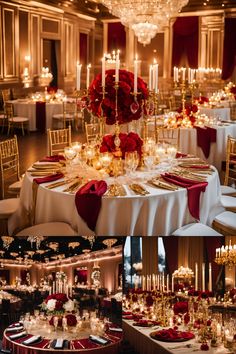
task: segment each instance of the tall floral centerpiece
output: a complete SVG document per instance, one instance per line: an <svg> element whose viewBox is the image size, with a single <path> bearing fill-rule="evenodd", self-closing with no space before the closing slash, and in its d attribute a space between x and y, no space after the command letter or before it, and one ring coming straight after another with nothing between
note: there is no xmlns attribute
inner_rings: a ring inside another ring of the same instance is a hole
<svg viewBox="0 0 236 354"><path fill-rule="evenodd" d="M45 300L42 305L42 309L45 310L50 317L49 324L55 326L55 322L57 322L57 326L75 326L77 323L76 316L72 313L75 309L74 301L69 298L66 294L62 293L54 293L56 294L49 295Z"/></svg>
<svg viewBox="0 0 236 354"><path fill-rule="evenodd" d="M90 101L90 107L93 113L104 121L109 125L116 125L115 134L104 136L101 146L101 152L112 152L117 157L124 158L125 152L129 151L130 152L137 151L141 157L141 151L142 141L136 133L122 134L121 135L119 125L128 123L134 120L140 119L145 108L144 103L148 96L148 92L146 83L141 78L137 77L137 71L135 75L131 72L124 70L119 70L119 76L116 71L112 69L105 72L105 77L100 74L97 75L91 84L89 89ZM117 82L117 76L119 77Z"/></svg>
<svg viewBox="0 0 236 354"><path fill-rule="evenodd" d="M137 95L133 95L134 89L134 73L124 70L119 70L119 78L117 94L117 112L116 109L116 99L115 76L115 70L111 69L106 71L105 82L105 97L103 97L102 88L102 75L98 74L92 82L89 88L90 104L91 109L94 114L99 117L105 117L106 124L111 125L116 123L123 124L131 122L131 121L140 119L143 108L143 101L148 98L148 92L147 85L141 78L137 77Z"/></svg>

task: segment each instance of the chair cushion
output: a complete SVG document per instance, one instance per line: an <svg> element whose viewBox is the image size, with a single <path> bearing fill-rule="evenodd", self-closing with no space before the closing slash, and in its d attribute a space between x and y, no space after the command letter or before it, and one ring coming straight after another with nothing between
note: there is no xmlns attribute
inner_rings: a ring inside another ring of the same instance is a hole
<svg viewBox="0 0 236 354"><path fill-rule="evenodd" d="M32 236L36 235L43 236L75 236L76 232L66 223L60 222L51 222L47 223L44 223L32 226L20 231L16 236Z"/></svg>
<svg viewBox="0 0 236 354"><path fill-rule="evenodd" d="M208 226L201 223L190 223L192 224L185 225L172 233L173 236L222 236L221 234L217 232L213 229Z"/></svg>
<svg viewBox="0 0 236 354"><path fill-rule="evenodd" d="M236 189L230 186L221 185L220 187L221 193L221 194L225 195L223 194L230 194L228 195L235 193L236 193Z"/></svg>
<svg viewBox="0 0 236 354"><path fill-rule="evenodd" d="M19 198L10 198L8 199L0 200L0 219L6 219L12 215L17 209L19 206Z"/></svg>
<svg viewBox="0 0 236 354"><path fill-rule="evenodd" d="M221 195L221 201L222 205L226 208L236 208L236 199L235 197L223 195L222 197Z"/></svg>
<svg viewBox="0 0 236 354"><path fill-rule="evenodd" d="M27 122L30 120L28 118L22 117L12 117L14 118L10 118L9 121L15 123L22 123Z"/></svg>
<svg viewBox="0 0 236 354"><path fill-rule="evenodd" d="M20 181L17 181L13 183L8 187L9 191L19 191L21 189L22 185L22 180L18 180Z"/></svg>
<svg viewBox="0 0 236 354"><path fill-rule="evenodd" d="M229 211L225 211L216 216L214 220L223 225L232 229L235 229L236 231L236 213Z"/></svg>

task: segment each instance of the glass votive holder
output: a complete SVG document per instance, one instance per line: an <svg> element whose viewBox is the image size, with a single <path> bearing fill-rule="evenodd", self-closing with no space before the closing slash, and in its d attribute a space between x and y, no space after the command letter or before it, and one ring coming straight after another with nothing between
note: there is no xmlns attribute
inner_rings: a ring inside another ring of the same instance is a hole
<svg viewBox="0 0 236 354"><path fill-rule="evenodd" d="M110 165L113 159L113 155L111 153L107 152L102 152L104 153L100 153L99 158L99 159L101 163L104 168L108 168Z"/></svg>
<svg viewBox="0 0 236 354"><path fill-rule="evenodd" d="M76 142L72 142L71 145L72 148L76 151L77 155L77 156L81 153L82 149L82 143L77 141Z"/></svg>

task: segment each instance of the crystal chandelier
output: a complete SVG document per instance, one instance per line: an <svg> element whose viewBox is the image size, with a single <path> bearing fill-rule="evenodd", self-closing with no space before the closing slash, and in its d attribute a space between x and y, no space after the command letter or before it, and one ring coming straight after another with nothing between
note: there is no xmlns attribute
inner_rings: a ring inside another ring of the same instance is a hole
<svg viewBox="0 0 236 354"><path fill-rule="evenodd" d="M42 236L28 236L27 241L29 241L31 244L32 249L33 247L33 243L37 244L36 245L36 249L39 249L42 241L44 240L44 237Z"/></svg>
<svg viewBox="0 0 236 354"><path fill-rule="evenodd" d="M144 45L149 44L151 39L155 37L156 33L169 23L169 19L178 15L181 10L183 6L187 5L189 0L100 0L101 3L106 6L111 14L121 19L122 24L129 27L134 30L135 34L138 38L138 41Z"/></svg>
<svg viewBox="0 0 236 354"><path fill-rule="evenodd" d="M80 243L81 242L70 242L68 245L69 248L76 249L74 248L79 247Z"/></svg>
<svg viewBox="0 0 236 354"><path fill-rule="evenodd" d="M9 249L9 248L11 244L14 240L14 238L10 236L2 236L1 238L3 242L3 248L8 249Z"/></svg>
<svg viewBox="0 0 236 354"><path fill-rule="evenodd" d="M174 271L173 276L173 277L178 278L192 278L194 276L194 272L190 268L181 266L176 270Z"/></svg>
<svg viewBox="0 0 236 354"><path fill-rule="evenodd" d="M82 236L84 239L89 241L91 248L92 248L95 241L95 236L93 235L89 235L91 236Z"/></svg>
<svg viewBox="0 0 236 354"><path fill-rule="evenodd" d="M230 239L229 245L223 246L221 248L217 248L216 250L216 254L215 261L218 265L222 265L227 266L230 268L231 268L236 265L236 244L232 245Z"/></svg>

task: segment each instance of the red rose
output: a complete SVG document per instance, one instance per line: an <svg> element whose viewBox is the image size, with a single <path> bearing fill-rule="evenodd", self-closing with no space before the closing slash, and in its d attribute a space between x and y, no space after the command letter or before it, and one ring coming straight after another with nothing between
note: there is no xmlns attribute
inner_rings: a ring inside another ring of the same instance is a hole
<svg viewBox="0 0 236 354"><path fill-rule="evenodd" d="M152 306L154 301L153 300L152 296L150 295L149 294L146 298L146 303L148 307Z"/></svg>
<svg viewBox="0 0 236 354"><path fill-rule="evenodd" d="M136 113L132 113L130 107L134 100L134 96L130 94L133 92L134 84L134 74L125 70L119 70L119 79L120 77L118 92L118 120L119 124L126 123L140 118L142 113L141 106L142 102L148 97L148 92L146 83L140 78L138 78L138 92L141 93L137 96L137 100L139 104L139 108ZM114 76L115 72L114 70L107 70L105 79L106 83L106 94L105 99L102 98L101 85L101 74L98 74L90 85L89 92L91 104L91 109L94 114L101 117L101 102L102 104L103 116L106 116L106 124L113 124L116 122L115 113L115 103L116 95L114 86L115 82Z"/></svg>
<svg viewBox="0 0 236 354"><path fill-rule="evenodd" d="M200 349L204 351L208 351L209 349L209 347L207 343L202 343Z"/></svg>
<svg viewBox="0 0 236 354"><path fill-rule="evenodd" d="M63 303L62 302L57 300L56 303L55 307L55 311L61 311L63 308Z"/></svg>
<svg viewBox="0 0 236 354"><path fill-rule="evenodd" d="M182 301L184 302L178 302L174 304L174 309L173 307L174 312L176 315L181 313L183 314L187 312L188 312L188 302L186 301Z"/></svg>
<svg viewBox="0 0 236 354"><path fill-rule="evenodd" d="M76 326L77 322L76 316L72 314L68 314L67 316L66 314L67 324L69 326Z"/></svg>

